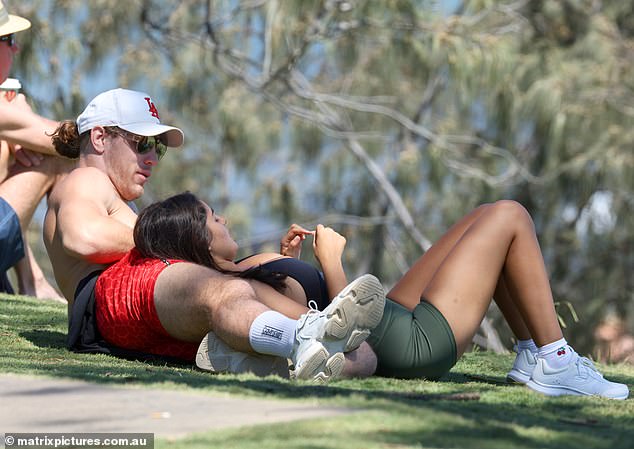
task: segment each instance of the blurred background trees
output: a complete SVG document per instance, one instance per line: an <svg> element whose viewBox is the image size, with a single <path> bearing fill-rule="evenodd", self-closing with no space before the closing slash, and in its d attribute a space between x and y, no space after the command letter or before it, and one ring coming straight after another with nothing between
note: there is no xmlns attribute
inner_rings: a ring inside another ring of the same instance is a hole
<svg viewBox="0 0 634 449"><path fill-rule="evenodd" d="M522 202L533 215L563 323L581 351L593 349L595 328L608 316L617 316L631 333L634 317L634 2L614 0L435 1L305 0L128 0L28 0L6 2L10 10L30 18L35 27L20 36L22 48L13 75L19 77L40 113L60 119L75 117L92 96L117 85L146 91L154 96L163 120L185 129L186 146L165 159L138 206L186 189L195 191L228 217L234 234L247 252L277 248L280 236L292 221L313 227L318 222L333 226L349 238L345 264L350 277L369 270L390 286L430 243L464 213L481 203L507 197ZM498 326L504 345L511 347L511 337L504 326ZM490 316L499 325L498 313L492 309ZM308 247L302 258L312 261Z"/></svg>

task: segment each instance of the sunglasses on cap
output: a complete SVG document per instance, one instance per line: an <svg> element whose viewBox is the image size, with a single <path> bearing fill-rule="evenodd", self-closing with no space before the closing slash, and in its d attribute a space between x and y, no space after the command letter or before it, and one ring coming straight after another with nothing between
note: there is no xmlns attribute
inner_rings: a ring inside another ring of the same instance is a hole
<svg viewBox="0 0 634 449"><path fill-rule="evenodd" d="M144 154L148 153L153 149L155 149L158 160L161 160L168 150L168 146L162 141L160 136L140 136L129 132L117 127L109 127L108 129L112 132L127 140L133 141L136 145L135 150L138 154Z"/></svg>
<svg viewBox="0 0 634 449"><path fill-rule="evenodd" d="M11 33L13 34L3 35L5 36L0 36L0 42L8 42L9 47L11 47L15 46L16 43L15 34Z"/></svg>

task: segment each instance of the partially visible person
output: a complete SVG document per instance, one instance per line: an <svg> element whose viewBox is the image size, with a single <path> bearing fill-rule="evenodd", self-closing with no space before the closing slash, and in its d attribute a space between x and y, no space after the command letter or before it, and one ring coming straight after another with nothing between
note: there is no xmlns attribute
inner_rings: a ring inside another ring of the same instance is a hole
<svg viewBox="0 0 634 449"><path fill-rule="evenodd" d="M72 163L57 156L50 138L58 123L35 114L27 103L23 94L17 94L13 91L0 91L0 292L14 293L7 275L7 270L14 266L16 271L19 293L35 296L39 298L49 298L65 301L46 279L26 241L25 232L39 203L56 182L72 167ZM27 19L9 14L0 0L0 84L4 83L8 76L12 65L14 55L18 52L17 33L28 29L31 25Z"/></svg>
<svg viewBox="0 0 634 449"><path fill-rule="evenodd" d="M625 320L615 315L609 315L594 329L594 336L597 343L594 350L600 360L604 362L615 363L634 363L634 336L629 329Z"/></svg>
<svg viewBox="0 0 634 449"><path fill-rule="evenodd" d="M588 358L579 356L563 337L556 314L546 272L530 214L516 202L507 200L481 206L463 218L446 233L418 260L388 294L382 319L367 340L378 358L377 374L390 377L407 378L423 377L436 379L448 372L468 347L486 312L493 296L518 340L518 355L507 378L547 395L594 395L616 399L626 399L630 393L627 385L606 381ZM237 245L226 230L225 219L191 193L183 193L149 206L142 211L135 227L135 246L142 257L191 260L237 276L256 271L262 276L281 276L305 270L305 263L283 255L297 255L303 238L312 234L315 255L323 270L327 288L307 289L305 280L311 275L295 276L304 289L305 296L291 293L297 302L288 301L271 292L261 292L259 299L269 307L292 317L306 312L306 300L324 304L347 282L341 261L346 239L331 229L319 225L313 233L294 224L282 242L281 254L256 255L235 263ZM208 343L203 346L202 363L214 367L216 345Z"/></svg>
<svg viewBox="0 0 634 449"><path fill-rule="evenodd" d="M142 196L153 170L171 147L180 147L183 142L183 132L178 128L161 124L157 107L150 96L141 92L124 89L113 89L96 96L76 120L62 122L52 138L59 154L78 159L78 167L56 186L49 198L49 205L44 224L44 238L57 282L69 303L69 346L76 350L96 350L116 348L172 357L193 362L199 344L208 332L214 331L224 343L238 351L276 356L293 359L294 377L322 383L340 375L343 370L344 352L356 349L380 320L385 299L381 284L373 276L364 276L347 286L324 312L307 313L298 319L291 319L268 308L257 299L258 293L246 279L239 279L203 265L171 258L155 259L142 257L134 250L133 229L137 216L128 203Z"/></svg>

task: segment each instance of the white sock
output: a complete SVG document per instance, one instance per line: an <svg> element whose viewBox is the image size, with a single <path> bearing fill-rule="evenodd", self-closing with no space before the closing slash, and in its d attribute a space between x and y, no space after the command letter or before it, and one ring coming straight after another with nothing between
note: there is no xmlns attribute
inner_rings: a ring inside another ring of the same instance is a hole
<svg viewBox="0 0 634 449"><path fill-rule="evenodd" d="M574 350L569 346L564 338L540 347L538 350L538 357L544 359L549 367L556 369L566 366L570 361L574 352Z"/></svg>
<svg viewBox="0 0 634 449"><path fill-rule="evenodd" d="M526 349L530 350L532 354L536 354L538 351L538 349L533 339L529 339L525 340L518 340L517 343L517 347L518 353Z"/></svg>
<svg viewBox="0 0 634 449"><path fill-rule="evenodd" d="M254 351L263 354L273 355L286 358L290 358L294 345L297 322L285 316L278 312L269 310L259 315L253 322L249 331L249 341Z"/></svg>

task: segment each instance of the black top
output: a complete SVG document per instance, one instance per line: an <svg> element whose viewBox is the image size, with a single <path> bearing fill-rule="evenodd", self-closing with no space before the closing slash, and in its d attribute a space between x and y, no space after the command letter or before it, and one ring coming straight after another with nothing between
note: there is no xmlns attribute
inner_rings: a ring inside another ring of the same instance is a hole
<svg viewBox="0 0 634 449"><path fill-rule="evenodd" d="M296 280L302 287L306 295L308 301L315 301L319 310L322 310L329 305L330 301L328 294L327 287L322 273L313 266L298 259L292 258L281 258L262 264L261 267L270 271L284 274Z"/></svg>

